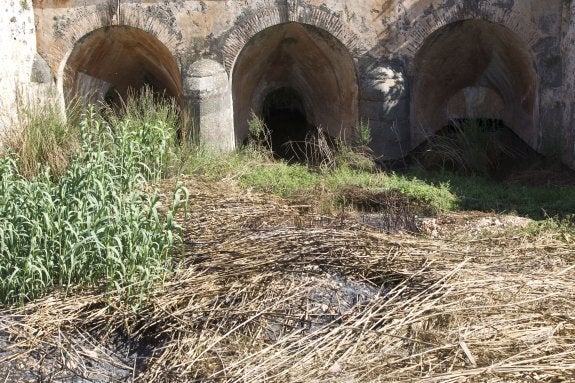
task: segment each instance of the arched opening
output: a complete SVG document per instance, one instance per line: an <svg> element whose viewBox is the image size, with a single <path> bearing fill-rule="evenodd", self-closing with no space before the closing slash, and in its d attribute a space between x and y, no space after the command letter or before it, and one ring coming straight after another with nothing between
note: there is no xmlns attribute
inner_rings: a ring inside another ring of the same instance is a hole
<svg viewBox="0 0 575 383"><path fill-rule="evenodd" d="M157 38L146 32L137 28L126 26L111 26L98 29L88 34L77 42L69 56L64 69L64 94L67 103L77 98L81 98L85 102L96 102L103 101L114 107L120 107L122 100L126 98L130 92L137 92L145 87L151 88L156 96L163 97L171 97L179 101L182 93L181 88L180 72L172 54Z"/></svg>
<svg viewBox="0 0 575 383"><path fill-rule="evenodd" d="M499 120L532 147L537 149L539 137L537 130L537 108L538 78L532 56L528 46L513 32L504 26L483 20L472 19L452 23L432 33L425 41L415 58L411 116L412 124L412 147L416 146L453 121L470 120L493 120L493 124L500 125Z"/></svg>
<svg viewBox="0 0 575 383"><path fill-rule="evenodd" d="M232 80L235 131L237 140L242 141L248 136L248 124L252 111L264 120L272 132L272 147L281 155L280 148L290 141L303 140L308 132L319 126L332 137L343 138L348 137L356 125L358 117L358 85L354 61L345 46L333 36L327 32L311 25L290 22L268 28L254 35L239 54L234 65Z"/></svg>

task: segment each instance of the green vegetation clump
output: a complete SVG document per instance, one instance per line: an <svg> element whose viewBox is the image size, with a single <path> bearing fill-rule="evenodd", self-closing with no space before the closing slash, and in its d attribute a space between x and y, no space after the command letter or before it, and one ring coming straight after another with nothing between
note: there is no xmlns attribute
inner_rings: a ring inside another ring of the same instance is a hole
<svg viewBox="0 0 575 383"><path fill-rule="evenodd" d="M413 170L414 178L425 184L444 188L457 197L458 202L453 207L459 210L472 211L481 211L512 214L516 214L538 220L557 217L560 221L566 216L575 212L575 186L536 185L530 186L522 184L502 183L483 176L464 175L448 171L427 171Z"/></svg>
<svg viewBox="0 0 575 383"><path fill-rule="evenodd" d="M271 134L263 119L256 114L252 110L250 118L248 122L248 146L253 149L257 149L262 150L271 151Z"/></svg>
<svg viewBox="0 0 575 383"><path fill-rule="evenodd" d="M63 174L55 180L49 167L42 167L38 175L28 179L21 174L14 158L5 155L0 162L0 281L0 304L23 303L55 289L68 290L76 285L99 286L117 290L127 299L142 297L150 287L164 278L165 274L172 266L170 255L178 236L177 225L173 217L186 190L177 189L172 206L165 206L166 216L160 210L160 197L155 193L147 193L142 189L144 181L159 179L164 171L175 142L175 131L159 119L139 120L128 118L109 122L93 108L89 108L83 116L80 125L81 145L76 156Z"/></svg>
<svg viewBox="0 0 575 383"><path fill-rule="evenodd" d="M252 187L258 190L278 195L284 197L289 197L305 193L315 188L320 182L320 175L311 171L306 166L298 164L294 164L290 165L284 162L275 162L263 166L259 166L240 176L240 184L246 187Z"/></svg>
<svg viewBox="0 0 575 383"><path fill-rule="evenodd" d="M242 186L255 189L263 192L275 194L285 198L306 199L312 204L317 204L321 212L326 212L339 210L343 202L339 195L350 187L355 187L366 190L374 194L391 191L396 191L428 207L430 211L437 212L457 209L459 205L458 197L451 191L448 182L435 184L426 182L414 176L391 173L386 173L370 168L359 168L355 166L356 162L355 157L351 157L354 161L350 163L340 162L335 168L311 168L301 164L288 164L284 162L268 160L265 162L254 160L252 156L251 165L241 165L241 160L236 163L240 166L236 168L232 166L227 170L227 174L235 174ZM213 173L210 179L216 179Z"/></svg>
<svg viewBox="0 0 575 383"><path fill-rule="evenodd" d="M433 169L440 169L456 171L464 174L490 176L496 173L502 165L510 160L524 160L524 155L509 140L507 131L496 126L499 121L487 119L464 119L460 121L454 121L445 131L430 138L422 157L426 166Z"/></svg>

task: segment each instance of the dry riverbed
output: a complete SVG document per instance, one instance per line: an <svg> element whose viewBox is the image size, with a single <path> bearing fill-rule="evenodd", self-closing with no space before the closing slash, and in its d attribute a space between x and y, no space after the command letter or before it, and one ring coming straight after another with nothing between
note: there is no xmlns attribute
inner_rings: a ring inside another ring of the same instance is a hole
<svg viewBox="0 0 575 383"><path fill-rule="evenodd" d="M183 242L176 272L148 297L138 304L124 305L116 294L106 294L96 289L78 290L65 297L58 292L18 308L3 309L0 313L0 381L61 382L191 382L195 381L244 382L564 382L575 380L575 238L560 232L529 234L525 229L528 219L480 213L448 213L433 217L407 217L408 224L389 229L390 215L371 210L368 215L347 211L321 216L313 206L241 189L232 182L208 183L189 178L183 181L190 191L190 205L185 218L181 215ZM169 192L174 184L168 182L160 187Z"/></svg>

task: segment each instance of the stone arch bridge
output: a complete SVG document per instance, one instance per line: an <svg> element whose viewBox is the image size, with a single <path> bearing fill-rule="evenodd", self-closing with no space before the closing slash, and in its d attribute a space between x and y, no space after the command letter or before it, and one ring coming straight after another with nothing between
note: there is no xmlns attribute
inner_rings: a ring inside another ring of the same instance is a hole
<svg viewBox="0 0 575 383"><path fill-rule="evenodd" d="M53 88L64 103L78 96L93 101L125 96L129 88L148 86L175 99L191 116L205 143L229 150L247 136L247 123L252 112L269 117L291 113L316 126L321 126L333 136L349 137L360 123L369 123L375 153L389 159L402 157L453 118L483 117L500 119L533 148L539 151L558 149L568 165L575 167L574 93L575 79L575 3L563 0L361 0L352 2L337 0L33 0L12 1L0 9L10 30L2 32L2 41L19 52L0 56L4 78L11 76L24 85ZM10 97L4 92L12 86L4 82L3 100L9 104Z"/></svg>

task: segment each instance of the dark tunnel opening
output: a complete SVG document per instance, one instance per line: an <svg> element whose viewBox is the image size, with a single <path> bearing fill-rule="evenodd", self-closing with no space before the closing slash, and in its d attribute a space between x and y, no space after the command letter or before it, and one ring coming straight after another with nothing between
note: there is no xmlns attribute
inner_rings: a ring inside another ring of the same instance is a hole
<svg viewBox="0 0 575 383"><path fill-rule="evenodd" d="M270 132L271 144L272 150L275 156L290 161L300 159L305 142L316 129L308 120L303 102L301 97L297 91L288 87L282 87L269 93L264 100L263 105L262 116L266 125Z"/></svg>

